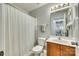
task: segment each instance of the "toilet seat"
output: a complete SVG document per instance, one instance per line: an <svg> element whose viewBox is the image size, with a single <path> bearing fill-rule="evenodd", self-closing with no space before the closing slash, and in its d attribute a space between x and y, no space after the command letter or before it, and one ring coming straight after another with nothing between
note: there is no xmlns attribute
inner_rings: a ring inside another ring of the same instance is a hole
<svg viewBox="0 0 79 59"><path fill-rule="evenodd" d="M38 45L36 46L31 50L34 52L40 53L42 51L43 47L43 46Z"/></svg>

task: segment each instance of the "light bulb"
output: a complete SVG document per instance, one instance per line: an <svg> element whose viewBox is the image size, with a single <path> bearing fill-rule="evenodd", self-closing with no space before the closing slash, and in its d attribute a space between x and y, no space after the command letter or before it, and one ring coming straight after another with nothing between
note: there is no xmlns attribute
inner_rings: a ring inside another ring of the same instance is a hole
<svg viewBox="0 0 79 59"><path fill-rule="evenodd" d="M60 6L58 5L54 6L57 8Z"/></svg>
<svg viewBox="0 0 79 59"><path fill-rule="evenodd" d="M60 4L60 7L63 7L64 4Z"/></svg>
<svg viewBox="0 0 79 59"><path fill-rule="evenodd" d="M68 3L64 3L64 6L68 6L70 4Z"/></svg>
<svg viewBox="0 0 79 59"><path fill-rule="evenodd" d="M53 10L55 7L50 8Z"/></svg>

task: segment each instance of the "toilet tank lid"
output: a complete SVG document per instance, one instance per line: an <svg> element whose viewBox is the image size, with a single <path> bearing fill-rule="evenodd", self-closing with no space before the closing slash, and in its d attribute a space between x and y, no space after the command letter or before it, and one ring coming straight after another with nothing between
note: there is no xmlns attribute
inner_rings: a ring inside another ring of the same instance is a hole
<svg viewBox="0 0 79 59"><path fill-rule="evenodd" d="M46 40L46 38L41 37L37 37L39 38L37 39Z"/></svg>

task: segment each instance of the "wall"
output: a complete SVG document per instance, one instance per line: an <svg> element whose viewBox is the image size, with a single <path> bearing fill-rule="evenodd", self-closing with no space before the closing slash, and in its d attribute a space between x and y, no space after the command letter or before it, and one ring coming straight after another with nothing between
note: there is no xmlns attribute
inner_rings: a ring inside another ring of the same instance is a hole
<svg viewBox="0 0 79 59"><path fill-rule="evenodd" d="M52 3L48 4L35 10L30 12L29 14L32 16L37 18L38 19L37 23L38 21L38 34L39 32L38 36L42 36L46 37L46 36L50 35L51 31L50 33L50 8L55 5L57 4L50 4ZM78 38L79 38L78 27L78 22L77 21L79 20L75 21L75 24L73 30L73 37ZM48 24L47 27L46 32L45 33L41 33L40 30L39 24L40 26L42 24ZM77 6L76 11L75 9L77 16L78 14L78 8ZM74 14L75 16L75 11ZM71 3L71 5L72 5L72 4ZM73 18L74 18L74 17L73 16Z"/></svg>
<svg viewBox="0 0 79 59"><path fill-rule="evenodd" d="M51 3L49 4L48 4L44 6L30 12L29 14L34 17L38 19L37 21L38 27L38 36L47 37L49 34L50 36L50 8L55 5L57 4ZM44 33L43 34L40 30L40 25L42 24L47 24L46 27L46 32Z"/></svg>

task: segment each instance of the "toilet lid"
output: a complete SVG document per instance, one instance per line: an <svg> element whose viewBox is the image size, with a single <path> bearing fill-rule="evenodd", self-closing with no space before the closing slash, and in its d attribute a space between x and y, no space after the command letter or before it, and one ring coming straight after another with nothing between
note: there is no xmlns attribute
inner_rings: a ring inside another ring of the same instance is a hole
<svg viewBox="0 0 79 59"><path fill-rule="evenodd" d="M44 46L38 46L40 45L36 46L33 48L33 51L42 51L43 47Z"/></svg>

